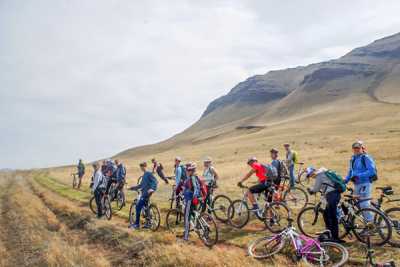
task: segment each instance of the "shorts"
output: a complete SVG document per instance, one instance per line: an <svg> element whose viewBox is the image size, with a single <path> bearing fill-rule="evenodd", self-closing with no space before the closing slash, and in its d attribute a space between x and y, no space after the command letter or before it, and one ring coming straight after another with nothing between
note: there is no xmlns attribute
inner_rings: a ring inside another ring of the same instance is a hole
<svg viewBox="0 0 400 267"><path fill-rule="evenodd" d="M269 185L264 183L260 183L250 187L249 190L250 192L254 194L254 193L258 194L264 192L269 186Z"/></svg>

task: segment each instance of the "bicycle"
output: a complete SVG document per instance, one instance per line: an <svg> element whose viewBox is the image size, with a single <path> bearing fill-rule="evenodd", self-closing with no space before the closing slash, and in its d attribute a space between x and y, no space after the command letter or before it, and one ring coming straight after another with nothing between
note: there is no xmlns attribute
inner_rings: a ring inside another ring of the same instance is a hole
<svg viewBox="0 0 400 267"><path fill-rule="evenodd" d="M217 187L215 181L208 186L208 190L207 195L205 200L202 204L201 210L202 212L206 212L206 211L210 214L211 214L219 221L224 223L228 222L228 209L232 202L230 198L226 196L221 194L214 197L214 191Z"/></svg>
<svg viewBox="0 0 400 267"><path fill-rule="evenodd" d="M293 226L293 218L288 218L289 226L281 232L271 237L268 236L260 238L249 244L248 251L249 255L257 259L265 259L273 256L283 250L288 240L295 250L295 254L296 260L303 260L308 266L344 266L348 260L349 256L347 249L343 246L339 244L331 242L320 242L304 235L299 234ZM322 234L326 234L326 230L325 232Z"/></svg>
<svg viewBox="0 0 400 267"><path fill-rule="evenodd" d="M311 182L311 178L306 175L307 172L305 166L304 168L305 164L304 162L300 162L295 164L299 165L299 167L297 172L296 183L297 183L305 187L309 186L310 182Z"/></svg>
<svg viewBox="0 0 400 267"><path fill-rule="evenodd" d="M289 186L289 182L290 178L286 176L282 177L283 181L277 187L277 193L279 193L279 197L278 197L281 201L285 202L289 209L301 209L305 207L309 204L309 198L308 194L305 190L301 188L296 186L292 187Z"/></svg>
<svg viewBox="0 0 400 267"><path fill-rule="evenodd" d="M344 200L337 206L337 212L339 227L339 239L343 239L347 236L352 236L353 233L358 241L366 243L365 236L378 236L378 239L372 244L381 246L389 241L392 231L391 225L389 219L381 212L373 207L365 208L360 208L358 204L363 201L371 200L369 199L361 199L357 196L353 196L353 190L349 188L347 189L352 193L344 195ZM320 201L314 206L307 207L301 210L297 218L297 222L300 232L309 237L316 237L316 233L326 228L323 219L323 211L326 205L325 192L320 192L321 196ZM368 221L365 214L369 214L373 221ZM331 186L331 185L325 183L322 185Z"/></svg>
<svg viewBox="0 0 400 267"><path fill-rule="evenodd" d="M256 203L259 203L262 197L265 203L264 205L259 205L260 209L255 213L256 217L265 224L265 225L271 232L275 232L280 230L279 228L275 230L274 226L280 225L283 218L289 217L290 213L289 208L282 202L273 200L271 202L267 200L270 193L273 197L275 191L274 186L272 186L264 192L257 195L256 199ZM245 186L241 186L243 193L243 198L232 201L232 202L228 209L228 218L229 224L236 228L243 228L249 222L250 218L250 211L247 202L247 193L249 188Z"/></svg>
<svg viewBox="0 0 400 267"><path fill-rule="evenodd" d="M366 256L366 260L364 266L379 267L396 267L394 260L391 260L387 262L383 263L376 263L375 260L374 254L375 252L371 245L370 241L370 237L368 235L367 239L366 248L367 251Z"/></svg>
<svg viewBox="0 0 400 267"><path fill-rule="evenodd" d="M190 231L195 231L204 244L208 247L212 247L214 245L218 242L218 230L216 222L210 214L201 212L201 211L194 209L189 217L190 219ZM176 209L172 209L168 211L166 219L166 226L168 230L175 234L184 232L184 208L182 204L183 200L182 193L177 196L181 199L176 203L179 205Z"/></svg>
<svg viewBox="0 0 400 267"><path fill-rule="evenodd" d="M400 202L400 199L392 199L388 196L394 195L394 192L391 186L386 186L384 187L376 187L376 189L381 191L379 197L376 202L371 201L371 205L377 209L382 212L387 216L391 223L392 229L392 237L388 242L391 246L396 247L400 247L400 207L393 207L388 209L382 210L382 203L391 203ZM383 200L386 199L386 201Z"/></svg>
<svg viewBox="0 0 400 267"><path fill-rule="evenodd" d="M112 216L112 212L111 203L108 195L105 191L105 189L101 192L102 195L101 200L102 212L106 217L109 220L111 220ZM92 197L89 202L89 204L91 211L95 214L97 214L97 204L95 200L95 196L92 196Z"/></svg>
<svg viewBox="0 0 400 267"><path fill-rule="evenodd" d="M116 204L116 210L119 211L126 205L125 193L124 193L123 189L118 188L118 183L112 183L109 190L109 195L112 196L111 201L111 203L115 202ZM124 183L125 185L125 182Z"/></svg>
<svg viewBox="0 0 400 267"><path fill-rule="evenodd" d="M141 218L145 221L140 223L143 225L149 225L150 230L154 232L158 230L161 222L160 216L160 212L157 206L149 201L148 201L143 208L141 212ZM137 190L132 190L137 192L138 193L137 197L132 203L130 207L129 216L129 221L132 226L135 222L136 218L136 206L141 197L142 194Z"/></svg>

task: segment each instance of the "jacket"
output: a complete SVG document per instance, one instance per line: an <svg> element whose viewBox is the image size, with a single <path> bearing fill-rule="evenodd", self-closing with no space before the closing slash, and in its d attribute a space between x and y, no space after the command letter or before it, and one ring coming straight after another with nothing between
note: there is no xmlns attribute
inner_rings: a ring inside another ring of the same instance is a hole
<svg viewBox="0 0 400 267"><path fill-rule="evenodd" d="M143 175L141 182L139 185L131 187L131 190L139 190L141 191L143 196L147 196L148 195L148 191L151 189L154 191L156 191L158 182L157 180L152 173L153 172L146 171Z"/></svg>
<svg viewBox="0 0 400 267"><path fill-rule="evenodd" d="M366 154L361 154L357 155L353 155L350 161L349 166L349 170L347 175L345 179L345 183L348 183L351 179L351 178L355 177L354 183L356 184L369 183L371 182L370 178L376 175L376 166L374 161L370 155Z"/></svg>
<svg viewBox="0 0 400 267"><path fill-rule="evenodd" d="M116 176L116 180L119 182L125 179L126 175L126 169L121 162L117 167L116 172L115 170L116 175L114 176Z"/></svg>

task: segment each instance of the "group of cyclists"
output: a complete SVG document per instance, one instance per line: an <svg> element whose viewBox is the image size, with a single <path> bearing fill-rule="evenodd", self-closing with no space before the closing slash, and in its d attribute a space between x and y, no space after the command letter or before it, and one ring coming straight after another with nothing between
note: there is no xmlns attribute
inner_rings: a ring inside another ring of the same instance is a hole
<svg viewBox="0 0 400 267"><path fill-rule="evenodd" d="M174 177L166 177L163 165L155 159L151 160L152 167L148 168L147 162L141 162L139 166L143 174L139 184L128 188L132 190L141 190L141 195L136 208L136 217L134 221L129 227L133 229L140 229L140 218L143 207L149 203L150 198L157 190L157 180L156 175L167 184L171 178L175 178L174 196L183 195L184 205L184 230L183 239L188 241L190 228L189 219L194 209L198 209L200 204L207 202L207 192L211 187L216 188L219 175L210 156L203 160L204 168L201 176L197 174L197 165L191 161L185 165L180 157L176 157L174 164ZM374 160L367 152L365 144L360 140L352 144L353 154L350 159L348 172L344 180L333 171L322 167L318 169L310 166L305 171L307 178L315 178L314 185L306 190L311 194L324 191L323 197L327 200L323 215L326 227L331 233L332 242L342 243L346 242L339 238L338 230L337 207L347 183L354 183L354 190L355 194L367 200L360 203L360 207L369 207L373 182L377 179L377 171ZM269 188L279 186L283 177L288 177L290 186L294 186L296 182L295 165L298 161L298 153L292 149L290 144L284 144L285 156L282 161L279 157L279 151L274 148L270 150L271 161L267 163L260 163L255 156L248 159L247 164L250 169L238 182L238 187L243 187L243 183L255 174L258 183L248 188L247 197L251 204L250 211L260 216L263 209L258 205L254 195L266 192ZM126 177L126 167L117 160L104 160L101 165L97 162L93 163L94 171L91 187L95 197L98 209L97 216L102 217L102 212L100 204L102 194L109 193L110 186L114 183L119 190L123 190ZM81 159L77 167L80 178L84 173L84 166ZM149 225L146 222L143 227L148 229ZM270 196L267 201L273 201ZM367 213L367 219L372 220ZM110 196L111 200L116 196Z"/></svg>

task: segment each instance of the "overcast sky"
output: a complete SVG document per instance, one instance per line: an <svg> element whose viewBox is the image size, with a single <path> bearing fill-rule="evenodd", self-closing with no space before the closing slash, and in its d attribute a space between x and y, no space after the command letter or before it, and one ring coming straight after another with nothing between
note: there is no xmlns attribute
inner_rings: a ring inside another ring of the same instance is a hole
<svg viewBox="0 0 400 267"><path fill-rule="evenodd" d="M308 1L170 1L157 1L23 0L0 0L0 167L27 168L74 163L80 156L87 161L111 156L125 149L162 140L180 132L198 119L210 101L228 92L234 85L252 75L265 73L270 70L298 66L338 57L358 46L367 44L374 40L400 31L400 1Z"/></svg>

